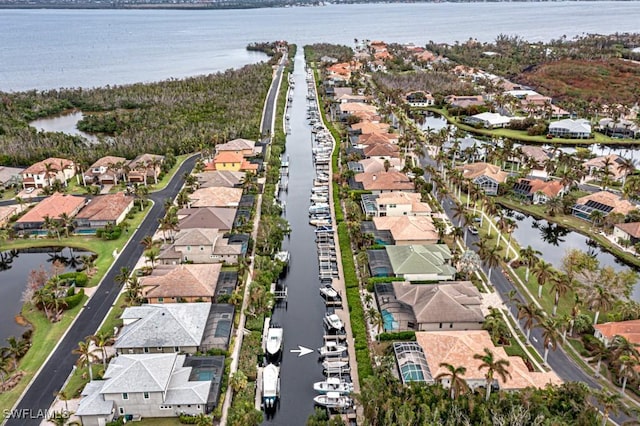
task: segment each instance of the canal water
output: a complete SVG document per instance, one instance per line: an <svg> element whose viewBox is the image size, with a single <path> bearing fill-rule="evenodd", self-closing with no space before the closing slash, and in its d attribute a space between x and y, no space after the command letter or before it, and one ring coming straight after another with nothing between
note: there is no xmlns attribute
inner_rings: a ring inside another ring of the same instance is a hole
<svg viewBox="0 0 640 426"><path fill-rule="evenodd" d="M89 253L66 248L51 247L47 248L41 248L25 249L17 251L6 251L0 252L0 347L6 342L6 338L13 336L19 337L25 331L25 327L18 324L15 319L20 312L22 306L21 297L27 283L30 271L42 268L45 272L50 273L52 269L52 265L55 260L60 261L65 267L66 271L74 270L81 265L80 257Z"/></svg>
<svg viewBox="0 0 640 426"><path fill-rule="evenodd" d="M598 244L583 235L542 219L538 220L531 216L510 210L505 210L506 215L515 219L518 226L512 236L522 248L529 245L542 253L545 261L550 263L557 268L561 267L563 257L571 249L578 249L590 255L599 261L600 267L611 266L617 271L627 270L629 267L610 253L601 248ZM640 279L634 287L631 298L640 302Z"/></svg>
<svg viewBox="0 0 640 426"><path fill-rule="evenodd" d="M31 122L30 125L39 131L50 132L59 132L75 136L80 136L92 143L98 143L98 138L94 135L81 131L77 128L77 124L83 117L83 113L79 111L74 111L74 112L46 118L42 118Z"/></svg>
<svg viewBox="0 0 640 426"><path fill-rule="evenodd" d="M291 227L290 237L283 242L283 250L288 250L291 254L290 267L283 284L288 288L288 302L286 306L281 305L275 309L272 321L284 328L284 351L281 366L281 399L279 408L271 418L266 419L264 424L273 425L304 425L309 415L313 413L314 407L313 397L317 396L312 387L313 383L323 379L322 367L318 360L316 349L323 344L323 319L325 312L324 302L319 294L320 283L318 275L319 267L316 248L314 228L308 224L308 208L310 204L310 193L315 175L312 159L311 127L307 123L306 115L307 103L307 88L305 77L303 52L300 47L295 58L293 99L288 112L290 116L290 133L287 137L286 150L290 162L288 192L282 192L280 198L286 205L285 216ZM299 345L312 349L314 353L299 357L297 353L292 353L291 349L297 349Z"/></svg>

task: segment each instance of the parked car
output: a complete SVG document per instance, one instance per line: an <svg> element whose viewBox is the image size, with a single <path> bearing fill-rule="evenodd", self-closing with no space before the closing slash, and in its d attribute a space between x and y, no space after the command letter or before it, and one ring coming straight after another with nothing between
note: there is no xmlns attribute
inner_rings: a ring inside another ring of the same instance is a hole
<svg viewBox="0 0 640 426"><path fill-rule="evenodd" d="M26 189L25 192L27 194L28 194L32 193L35 189L34 187L30 187Z"/></svg>
<svg viewBox="0 0 640 426"><path fill-rule="evenodd" d="M468 227L468 231L473 235L478 235L479 233L478 229L474 226L472 225Z"/></svg>

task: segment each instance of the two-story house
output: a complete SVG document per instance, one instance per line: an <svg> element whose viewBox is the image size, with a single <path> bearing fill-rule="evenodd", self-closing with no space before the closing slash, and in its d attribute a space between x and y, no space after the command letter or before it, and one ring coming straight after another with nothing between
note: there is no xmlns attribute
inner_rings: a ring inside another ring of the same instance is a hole
<svg viewBox="0 0 640 426"><path fill-rule="evenodd" d="M228 244L228 238L224 238L222 233L218 229L206 228L192 228L182 230L177 233L172 244L165 245L157 260L163 264L177 264L187 262L199 264L210 263L219 263L236 264L242 252L241 246L236 244Z"/></svg>
<svg viewBox="0 0 640 426"><path fill-rule="evenodd" d="M70 160L62 158L51 157L33 164L21 172L22 182L24 188L44 188L51 185L55 181L66 183L71 177L75 176L76 170L74 162Z"/></svg>
<svg viewBox="0 0 640 426"><path fill-rule="evenodd" d="M106 156L99 159L90 166L83 174L83 180L85 185L89 184L106 185L118 184L123 178L123 172L124 166L128 163L127 159L123 157Z"/></svg>
<svg viewBox="0 0 640 426"><path fill-rule="evenodd" d="M368 217L401 216L430 216L432 210L428 203L422 202L420 194L401 191L377 194L363 194L361 198L362 209Z"/></svg>

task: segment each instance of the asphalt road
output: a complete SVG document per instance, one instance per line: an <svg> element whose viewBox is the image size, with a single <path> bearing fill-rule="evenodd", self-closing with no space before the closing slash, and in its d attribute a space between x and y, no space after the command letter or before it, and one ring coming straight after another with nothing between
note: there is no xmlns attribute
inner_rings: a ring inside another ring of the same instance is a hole
<svg viewBox="0 0 640 426"><path fill-rule="evenodd" d="M580 367L565 353L563 349L559 348L558 349L549 351L547 363L560 378L565 381L582 382L586 384L593 389L597 390L601 388L597 381ZM522 294L507 277L508 274L504 271L502 267L495 267L492 272L491 281L496 291L501 297L507 307L515 318L517 317L517 311L516 302L510 302L508 293L512 290L517 291L517 299L523 301L527 300ZM542 333L541 329L535 328L531 330L531 343L541 355L544 353L544 347ZM443 207L449 218L453 218L453 207L455 204L452 197L448 196L442 202ZM465 243L468 248L478 253L478 248L473 244L480 240L479 236L467 232L467 237ZM610 414L610 419L619 424L621 424L627 421L635 420L635 418L621 413L617 415ZM435 163L425 155L420 161L422 166L429 164L435 167ZM484 272L488 275L488 268L483 265Z"/></svg>
<svg viewBox="0 0 640 426"><path fill-rule="evenodd" d="M193 169L198 156L192 156L184 162L166 188L160 191L150 194L149 198L155 202L153 206L145 219L135 231L131 239L115 261L97 288L96 292L79 314L76 320L48 360L38 375L32 380L31 385L20 401L16 408L19 413L27 413L28 418L11 418L7 420L6 425L39 425L43 418L37 416L38 410L47 410L54 401L55 395L62 387L77 361L78 357L71 353L86 337L94 334L114 303L119 293L120 286L116 285L114 279L122 267L133 268L144 251L140 241L147 235L153 235L158 226L158 220L164 216L164 200L168 198L174 199L184 183L183 174Z"/></svg>

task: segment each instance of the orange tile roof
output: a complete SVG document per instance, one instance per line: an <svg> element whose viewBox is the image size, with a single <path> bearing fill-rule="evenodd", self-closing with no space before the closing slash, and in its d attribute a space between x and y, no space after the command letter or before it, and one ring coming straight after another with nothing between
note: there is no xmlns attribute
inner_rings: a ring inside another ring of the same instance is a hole
<svg viewBox="0 0 640 426"><path fill-rule="evenodd" d="M504 183L509 175L507 172L501 170L500 167L487 163L480 162L467 164L461 166L457 166L457 168L463 171L463 178L471 180L481 176L487 176L493 179L499 183Z"/></svg>
<svg viewBox="0 0 640 426"><path fill-rule="evenodd" d="M611 207L614 209L609 213L621 213L626 215L633 210L637 209L637 206L630 202L621 198L620 196L607 191L600 191L577 199L576 204L584 205L589 201L594 201Z"/></svg>
<svg viewBox="0 0 640 426"><path fill-rule="evenodd" d="M191 207L237 207L242 197L243 189L241 188L215 187L210 187L206 188L200 188L190 195L190 199L193 200Z"/></svg>
<svg viewBox="0 0 640 426"><path fill-rule="evenodd" d="M29 211L16 222L19 223L28 223L43 222L45 217L58 218L65 213L70 216L72 216L86 203L86 199L83 197L56 193L51 196L46 198Z"/></svg>
<svg viewBox="0 0 640 426"><path fill-rule="evenodd" d="M388 143L376 143L378 144L367 145L363 150L364 156L367 157L388 157L399 158L399 146Z"/></svg>
<svg viewBox="0 0 640 426"><path fill-rule="evenodd" d="M617 335L624 337L632 343L640 344L640 319L635 320L616 322L610 322L594 325L594 328L600 332L606 339L610 341Z"/></svg>
<svg viewBox="0 0 640 426"><path fill-rule="evenodd" d="M41 161L33 164L22 172L22 174L40 174L46 172L46 165L49 164L53 171L60 171L64 169L70 168L74 166L74 163L70 160L62 158L51 157Z"/></svg>
<svg viewBox="0 0 640 426"><path fill-rule="evenodd" d="M358 143L364 145L379 143L397 143L399 139L399 135L392 133L371 133L367 134L363 134L358 137Z"/></svg>
<svg viewBox="0 0 640 426"><path fill-rule="evenodd" d="M417 212L428 213L432 211L432 210L429 204L421 201L421 195L418 193L411 193L399 191L398 192L384 193L378 195L376 202L379 204L395 204L399 205L406 204L411 204L412 208L411 209L412 213L419 213Z"/></svg>
<svg viewBox="0 0 640 426"><path fill-rule="evenodd" d="M373 114L377 113L377 109L375 106L368 104L357 102L348 102L339 104L339 108L342 113L349 113L364 112L373 113Z"/></svg>
<svg viewBox="0 0 640 426"><path fill-rule="evenodd" d="M237 153L230 151L222 151L216 155L213 161L215 163L242 163L243 159L242 154Z"/></svg>
<svg viewBox="0 0 640 426"><path fill-rule="evenodd" d="M615 227L620 229L635 238L640 238L640 222L633 222L629 223L622 223L614 225Z"/></svg>
<svg viewBox="0 0 640 426"><path fill-rule="evenodd" d="M123 157L110 156L106 156L99 159L95 162L89 167L89 171L94 168L104 167L108 167L113 164L114 165L120 162L126 163L127 159Z"/></svg>
<svg viewBox="0 0 640 426"><path fill-rule="evenodd" d="M363 168L363 172L372 173L384 172L384 167L385 161L389 161L391 168L395 169L398 171L402 169L404 165L402 161L398 158L380 159L382 158L366 158L359 161Z"/></svg>
<svg viewBox="0 0 640 426"><path fill-rule="evenodd" d="M190 264L178 265L166 271L158 270L162 275L153 275L146 277L140 279L143 290L144 297L154 298L161 297L165 298L174 297L196 297L209 298L214 296L222 264Z"/></svg>
<svg viewBox="0 0 640 426"><path fill-rule="evenodd" d="M389 170L388 172L370 173L362 173L356 174L354 178L356 182L360 182L365 190L397 190L399 191L404 190L413 191L415 188L413 182L411 182L407 176L397 171Z"/></svg>
<svg viewBox="0 0 640 426"><path fill-rule="evenodd" d="M519 182L527 182L531 187L530 194L534 194L540 192L544 193L548 198L552 198L557 196L564 188L562 184L558 181L553 180L549 181L545 181L538 179L519 179Z"/></svg>
<svg viewBox="0 0 640 426"><path fill-rule="evenodd" d="M378 133L386 133L389 128L389 124L385 123L375 123L368 121L364 121L351 125L352 130L360 130L363 135L367 134Z"/></svg>
<svg viewBox="0 0 640 426"><path fill-rule="evenodd" d="M438 233L430 216L386 216L382 217L374 217L373 221L377 230L389 230L396 243L400 242L430 240L437 242L438 238Z"/></svg>
<svg viewBox="0 0 640 426"><path fill-rule="evenodd" d="M122 214L134 201L134 197L125 195L122 191L117 193L97 196L90 200L88 204L76 215L76 219L86 219L96 221L116 221Z"/></svg>

